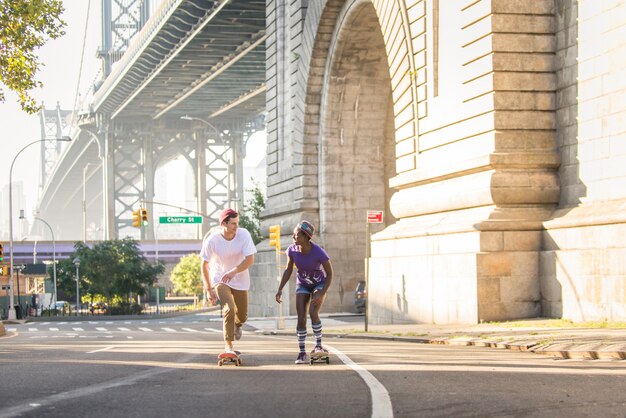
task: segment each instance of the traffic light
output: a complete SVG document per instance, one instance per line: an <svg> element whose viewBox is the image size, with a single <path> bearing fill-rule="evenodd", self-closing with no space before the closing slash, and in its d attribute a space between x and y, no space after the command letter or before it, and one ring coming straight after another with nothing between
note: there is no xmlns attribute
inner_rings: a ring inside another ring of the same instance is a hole
<svg viewBox="0 0 626 418"><path fill-rule="evenodd" d="M132 225L133 227L140 228L141 226L141 209L139 209L133 212Z"/></svg>
<svg viewBox="0 0 626 418"><path fill-rule="evenodd" d="M3 243L0 243L0 261L3 261L4 255Z"/></svg>
<svg viewBox="0 0 626 418"><path fill-rule="evenodd" d="M142 226L147 226L148 224L148 212L147 210L142 208L141 210L140 208L141 218L141 222Z"/></svg>
<svg viewBox="0 0 626 418"><path fill-rule="evenodd" d="M272 225L269 229L270 232L269 237L269 245L276 248L278 250L282 249L281 248L280 239L280 225Z"/></svg>

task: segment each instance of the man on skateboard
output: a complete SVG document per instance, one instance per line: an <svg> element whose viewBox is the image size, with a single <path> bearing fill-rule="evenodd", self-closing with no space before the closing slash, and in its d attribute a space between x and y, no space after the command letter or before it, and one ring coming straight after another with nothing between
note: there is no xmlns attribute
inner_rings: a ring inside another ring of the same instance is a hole
<svg viewBox="0 0 626 418"><path fill-rule="evenodd" d="M238 213L232 209L228 208L220 212L219 221L220 225L219 229L207 235L203 241L200 255L202 259L202 278L205 286L209 291L209 299L213 305L216 300L216 293L223 307L223 333L225 345L225 353L231 357L239 354L233 349L233 341L241 339L243 323L247 320L248 312L248 292L250 285L249 267L253 264L256 250L249 232L243 228L238 228L239 222Z"/></svg>

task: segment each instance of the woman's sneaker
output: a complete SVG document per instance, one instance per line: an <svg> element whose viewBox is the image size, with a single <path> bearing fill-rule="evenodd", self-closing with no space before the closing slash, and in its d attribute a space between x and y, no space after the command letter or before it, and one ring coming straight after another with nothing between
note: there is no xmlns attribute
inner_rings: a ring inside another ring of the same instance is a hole
<svg viewBox="0 0 626 418"><path fill-rule="evenodd" d="M324 354L329 352L321 346L317 345L319 346L315 346L311 353L312 354L316 354L320 353Z"/></svg>
<svg viewBox="0 0 626 418"><path fill-rule="evenodd" d="M300 352L295 362L295 364L305 364L309 362L308 357L306 353Z"/></svg>

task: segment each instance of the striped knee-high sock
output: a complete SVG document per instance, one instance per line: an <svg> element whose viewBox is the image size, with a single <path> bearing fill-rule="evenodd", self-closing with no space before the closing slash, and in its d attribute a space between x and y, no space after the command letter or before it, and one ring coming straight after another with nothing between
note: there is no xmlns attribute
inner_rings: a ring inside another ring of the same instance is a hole
<svg viewBox="0 0 626 418"><path fill-rule="evenodd" d="M320 322L316 324L312 324L312 328L315 338L316 342L316 346L322 346L322 323Z"/></svg>
<svg viewBox="0 0 626 418"><path fill-rule="evenodd" d="M301 353L305 353L305 343L307 335L307 329L305 328L303 329L297 329L297 336L299 348Z"/></svg>

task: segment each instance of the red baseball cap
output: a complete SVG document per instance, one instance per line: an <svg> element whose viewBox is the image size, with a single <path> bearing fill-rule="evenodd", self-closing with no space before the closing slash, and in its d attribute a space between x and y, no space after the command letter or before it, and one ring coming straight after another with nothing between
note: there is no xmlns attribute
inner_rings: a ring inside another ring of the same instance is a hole
<svg viewBox="0 0 626 418"><path fill-rule="evenodd" d="M232 217L238 217L238 213L234 210L230 208L226 208L220 213L219 220L220 226L227 218Z"/></svg>

